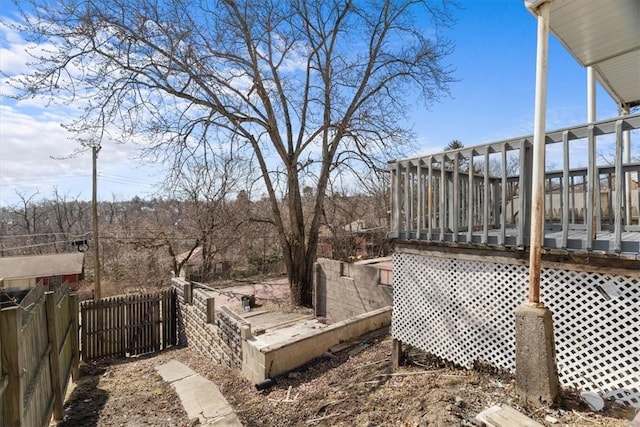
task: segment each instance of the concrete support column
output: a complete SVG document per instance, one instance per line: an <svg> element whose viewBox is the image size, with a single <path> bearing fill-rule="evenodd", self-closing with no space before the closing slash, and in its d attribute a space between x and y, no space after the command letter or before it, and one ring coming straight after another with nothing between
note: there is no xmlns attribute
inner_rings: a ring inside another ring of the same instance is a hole
<svg viewBox="0 0 640 427"><path fill-rule="evenodd" d="M516 391L521 400L528 404L538 405L551 404L557 399L559 392L559 383L555 358L555 344L553 332L553 324L551 312L546 307L538 307L524 304L516 309Z"/></svg>
<svg viewBox="0 0 640 427"><path fill-rule="evenodd" d="M544 236L544 194L546 122L546 103L549 23L551 0L532 3L528 7L534 7L538 18L535 106L532 178L531 239L529 265L529 298L527 302L516 309L516 390L521 400L528 404L542 405L554 402L559 394L559 384L555 359L555 349L552 316L550 311L540 303L541 256Z"/></svg>

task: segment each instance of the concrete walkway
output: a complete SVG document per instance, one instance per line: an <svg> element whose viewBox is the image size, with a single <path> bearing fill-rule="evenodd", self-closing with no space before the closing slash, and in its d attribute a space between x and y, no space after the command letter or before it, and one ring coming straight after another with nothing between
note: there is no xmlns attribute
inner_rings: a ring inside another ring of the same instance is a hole
<svg viewBox="0 0 640 427"><path fill-rule="evenodd" d="M215 384L195 372L180 362L173 360L155 368L165 381L169 382L175 389L180 398L184 408L190 419L197 417L202 425L233 427L241 427L242 425L233 410Z"/></svg>

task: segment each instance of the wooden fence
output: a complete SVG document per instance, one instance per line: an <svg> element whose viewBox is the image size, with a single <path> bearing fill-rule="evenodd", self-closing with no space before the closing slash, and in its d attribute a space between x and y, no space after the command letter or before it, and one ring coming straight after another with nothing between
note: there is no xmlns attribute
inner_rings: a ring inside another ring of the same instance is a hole
<svg viewBox="0 0 640 427"><path fill-rule="evenodd" d="M53 412L55 420L63 419L63 403L70 375L76 380L78 375L78 301L66 284L54 292L45 293L42 285L38 285L26 295L19 305L0 310L0 425L9 427L28 426L48 426Z"/></svg>
<svg viewBox="0 0 640 427"><path fill-rule="evenodd" d="M176 343L176 299L174 291L168 290L157 293L120 296L102 299L98 301L82 301L81 306L81 317L82 359L86 361L106 357L123 357L143 354L162 350Z"/></svg>

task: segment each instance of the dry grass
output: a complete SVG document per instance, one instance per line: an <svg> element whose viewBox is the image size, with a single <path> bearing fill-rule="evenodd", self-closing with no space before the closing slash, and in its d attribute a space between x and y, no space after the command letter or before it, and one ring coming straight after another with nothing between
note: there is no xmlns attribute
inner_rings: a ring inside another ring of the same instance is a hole
<svg viewBox="0 0 640 427"><path fill-rule="evenodd" d="M587 426L628 427L634 410L609 403L603 413L592 413L571 393L566 393L561 404L554 408L538 410L518 406L511 377L484 369L471 371L458 369L420 352L412 352L411 363L392 372L390 361L391 339L386 336L367 343L368 347L357 353L349 350L318 360L293 374L277 379L276 385L260 393L236 371L212 362L188 348L169 350L155 356L123 361L108 361L94 365L84 372L92 375L82 387L84 391L74 395L68 413L89 413L98 410L95 424L63 424L68 425L123 425L127 426L160 425L183 425L187 423L186 415L174 404L179 401L172 390L164 384L153 368L172 359L178 360L217 384L244 424L248 426L386 426L390 425L413 426L475 426L474 416L485 408L495 404L508 404L544 424L545 415L556 418L559 426ZM101 407L82 408L92 387L104 394Z"/></svg>

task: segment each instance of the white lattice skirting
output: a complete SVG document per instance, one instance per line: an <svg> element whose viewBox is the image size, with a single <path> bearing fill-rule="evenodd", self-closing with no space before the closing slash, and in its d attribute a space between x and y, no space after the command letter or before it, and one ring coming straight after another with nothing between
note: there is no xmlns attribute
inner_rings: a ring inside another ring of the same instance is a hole
<svg viewBox="0 0 640 427"><path fill-rule="evenodd" d="M395 253L393 267L394 305L392 323L392 334L394 338L470 369L477 360L514 373L515 368L515 308L527 299L528 268L524 266L498 263ZM543 268L541 282L542 301L553 313L558 367L561 385L599 393L606 398L611 397L640 408L640 279L626 276Z"/></svg>

